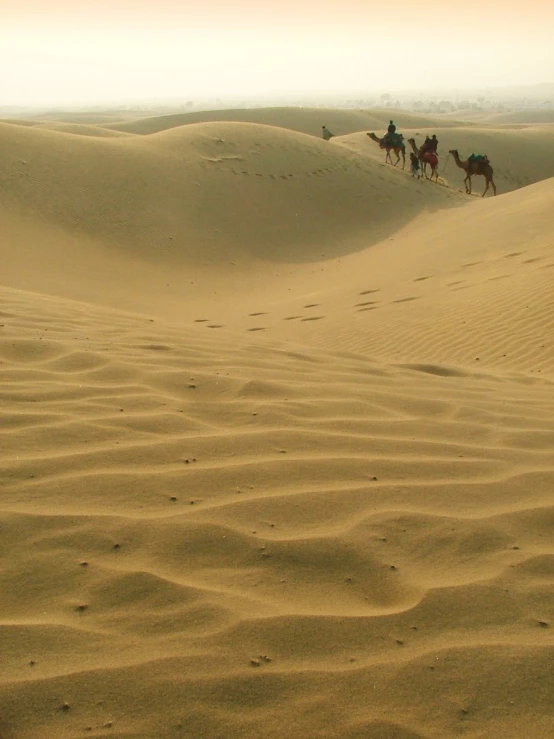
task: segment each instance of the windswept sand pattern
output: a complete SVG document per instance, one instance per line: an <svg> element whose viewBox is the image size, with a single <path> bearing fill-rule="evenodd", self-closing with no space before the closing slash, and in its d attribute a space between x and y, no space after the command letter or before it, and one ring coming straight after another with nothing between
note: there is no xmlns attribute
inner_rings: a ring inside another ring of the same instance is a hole
<svg viewBox="0 0 554 739"><path fill-rule="evenodd" d="M534 737L549 737L554 730L551 708L554 608L553 482L554 394L551 380L515 380L433 365L392 366L354 355L261 346L196 329L187 333L146 319L5 289L0 332L1 478L0 640L5 663L0 678L1 736L251 737L282 737L283 714L296 713L292 736L420 737L524 735L531 721Z"/></svg>
<svg viewBox="0 0 554 739"><path fill-rule="evenodd" d="M391 112L279 108L150 117L124 110L46 116L39 120L0 122L0 655L0 739L183 739L451 739L553 739L554 671L554 299L552 130L545 126L498 127L399 113L395 122L418 140L431 128L439 133L443 183L419 182L389 164L365 131L385 128ZM500 196L483 199L461 193L462 172L443 153L454 145L463 154L486 149L494 164ZM320 139L321 116L337 136L327 143Z"/></svg>

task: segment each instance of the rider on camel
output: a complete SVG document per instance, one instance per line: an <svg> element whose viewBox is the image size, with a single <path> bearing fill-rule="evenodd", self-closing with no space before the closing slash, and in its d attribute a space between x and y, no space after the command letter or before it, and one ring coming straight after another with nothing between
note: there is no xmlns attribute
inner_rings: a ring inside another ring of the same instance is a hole
<svg viewBox="0 0 554 739"><path fill-rule="evenodd" d="M390 120L386 135L384 138L386 143L393 144L395 140L396 136L396 126L392 120Z"/></svg>
<svg viewBox="0 0 554 739"><path fill-rule="evenodd" d="M437 153L438 143L439 143L437 138L435 134L434 134L429 142L427 151L431 152L436 154Z"/></svg>
<svg viewBox="0 0 554 739"><path fill-rule="evenodd" d="M427 136L420 150L421 154L428 153L437 153L438 140L435 134L431 138Z"/></svg>

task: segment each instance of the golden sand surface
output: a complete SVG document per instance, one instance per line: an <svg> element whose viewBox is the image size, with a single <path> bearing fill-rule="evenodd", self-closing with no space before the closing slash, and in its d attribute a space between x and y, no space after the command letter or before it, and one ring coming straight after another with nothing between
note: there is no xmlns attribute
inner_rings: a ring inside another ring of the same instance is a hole
<svg viewBox="0 0 554 739"><path fill-rule="evenodd" d="M440 181L418 180L384 162L384 153L365 134L384 127L390 112L279 109L122 119L116 114L0 124L0 738L241 739L447 739L550 739L554 734L554 201L554 130L546 121L509 128L505 120L471 123L398 114L406 134L438 133ZM463 193L463 173L447 155L449 148L489 154L500 195L482 199L483 179L474 178L474 198ZM319 138L322 123L338 135L327 143Z"/></svg>

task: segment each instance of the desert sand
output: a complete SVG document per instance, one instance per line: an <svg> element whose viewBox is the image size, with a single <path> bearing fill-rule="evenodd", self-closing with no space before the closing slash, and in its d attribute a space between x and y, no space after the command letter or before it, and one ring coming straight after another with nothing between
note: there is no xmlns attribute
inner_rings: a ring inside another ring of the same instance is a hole
<svg viewBox="0 0 554 739"><path fill-rule="evenodd" d="M553 125L543 120L458 121L397 113L400 127L418 140L435 131L441 143L437 185L385 164L383 152L365 134L385 128L390 111L265 109L124 119L116 113L0 123L0 655L0 739L17 739L337 738L362 739L550 739L554 734L554 192ZM483 179L474 178L474 197L463 192L463 173L446 153L451 148L490 155L499 195L482 199ZM337 135L328 143L319 138L324 123Z"/></svg>

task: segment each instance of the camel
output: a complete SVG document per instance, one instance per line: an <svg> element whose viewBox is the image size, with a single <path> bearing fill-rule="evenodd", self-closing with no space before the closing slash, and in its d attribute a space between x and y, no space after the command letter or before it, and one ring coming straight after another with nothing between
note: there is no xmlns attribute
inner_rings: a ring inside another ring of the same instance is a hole
<svg viewBox="0 0 554 739"><path fill-rule="evenodd" d="M472 190L472 184L471 177L475 175L480 176L484 176L486 180L486 187L482 196L483 198L492 184L494 195L497 195L496 186L493 179L493 169L488 160L471 160L461 161L459 155L458 150L454 149L448 152L452 155L458 167L462 168L466 172L466 176L464 182L467 194L471 194Z"/></svg>
<svg viewBox="0 0 554 739"><path fill-rule="evenodd" d="M406 168L405 167L405 148L404 144L394 146L389 144L384 144L383 139L379 139L374 133L367 133L367 136L380 145L380 147L386 149L386 157L385 161L387 161L394 165L392 166L397 166L400 160L400 157L402 157L403 164L402 169ZM393 164L391 156L391 151L393 151L397 157L397 161Z"/></svg>
<svg viewBox="0 0 554 739"><path fill-rule="evenodd" d="M439 162L437 152L423 152L417 148L416 143L414 138L409 138L408 142L421 163L422 167L423 173L427 179L431 179L435 176L435 181L438 182L438 166ZM431 177L427 177L427 165L431 166Z"/></svg>

